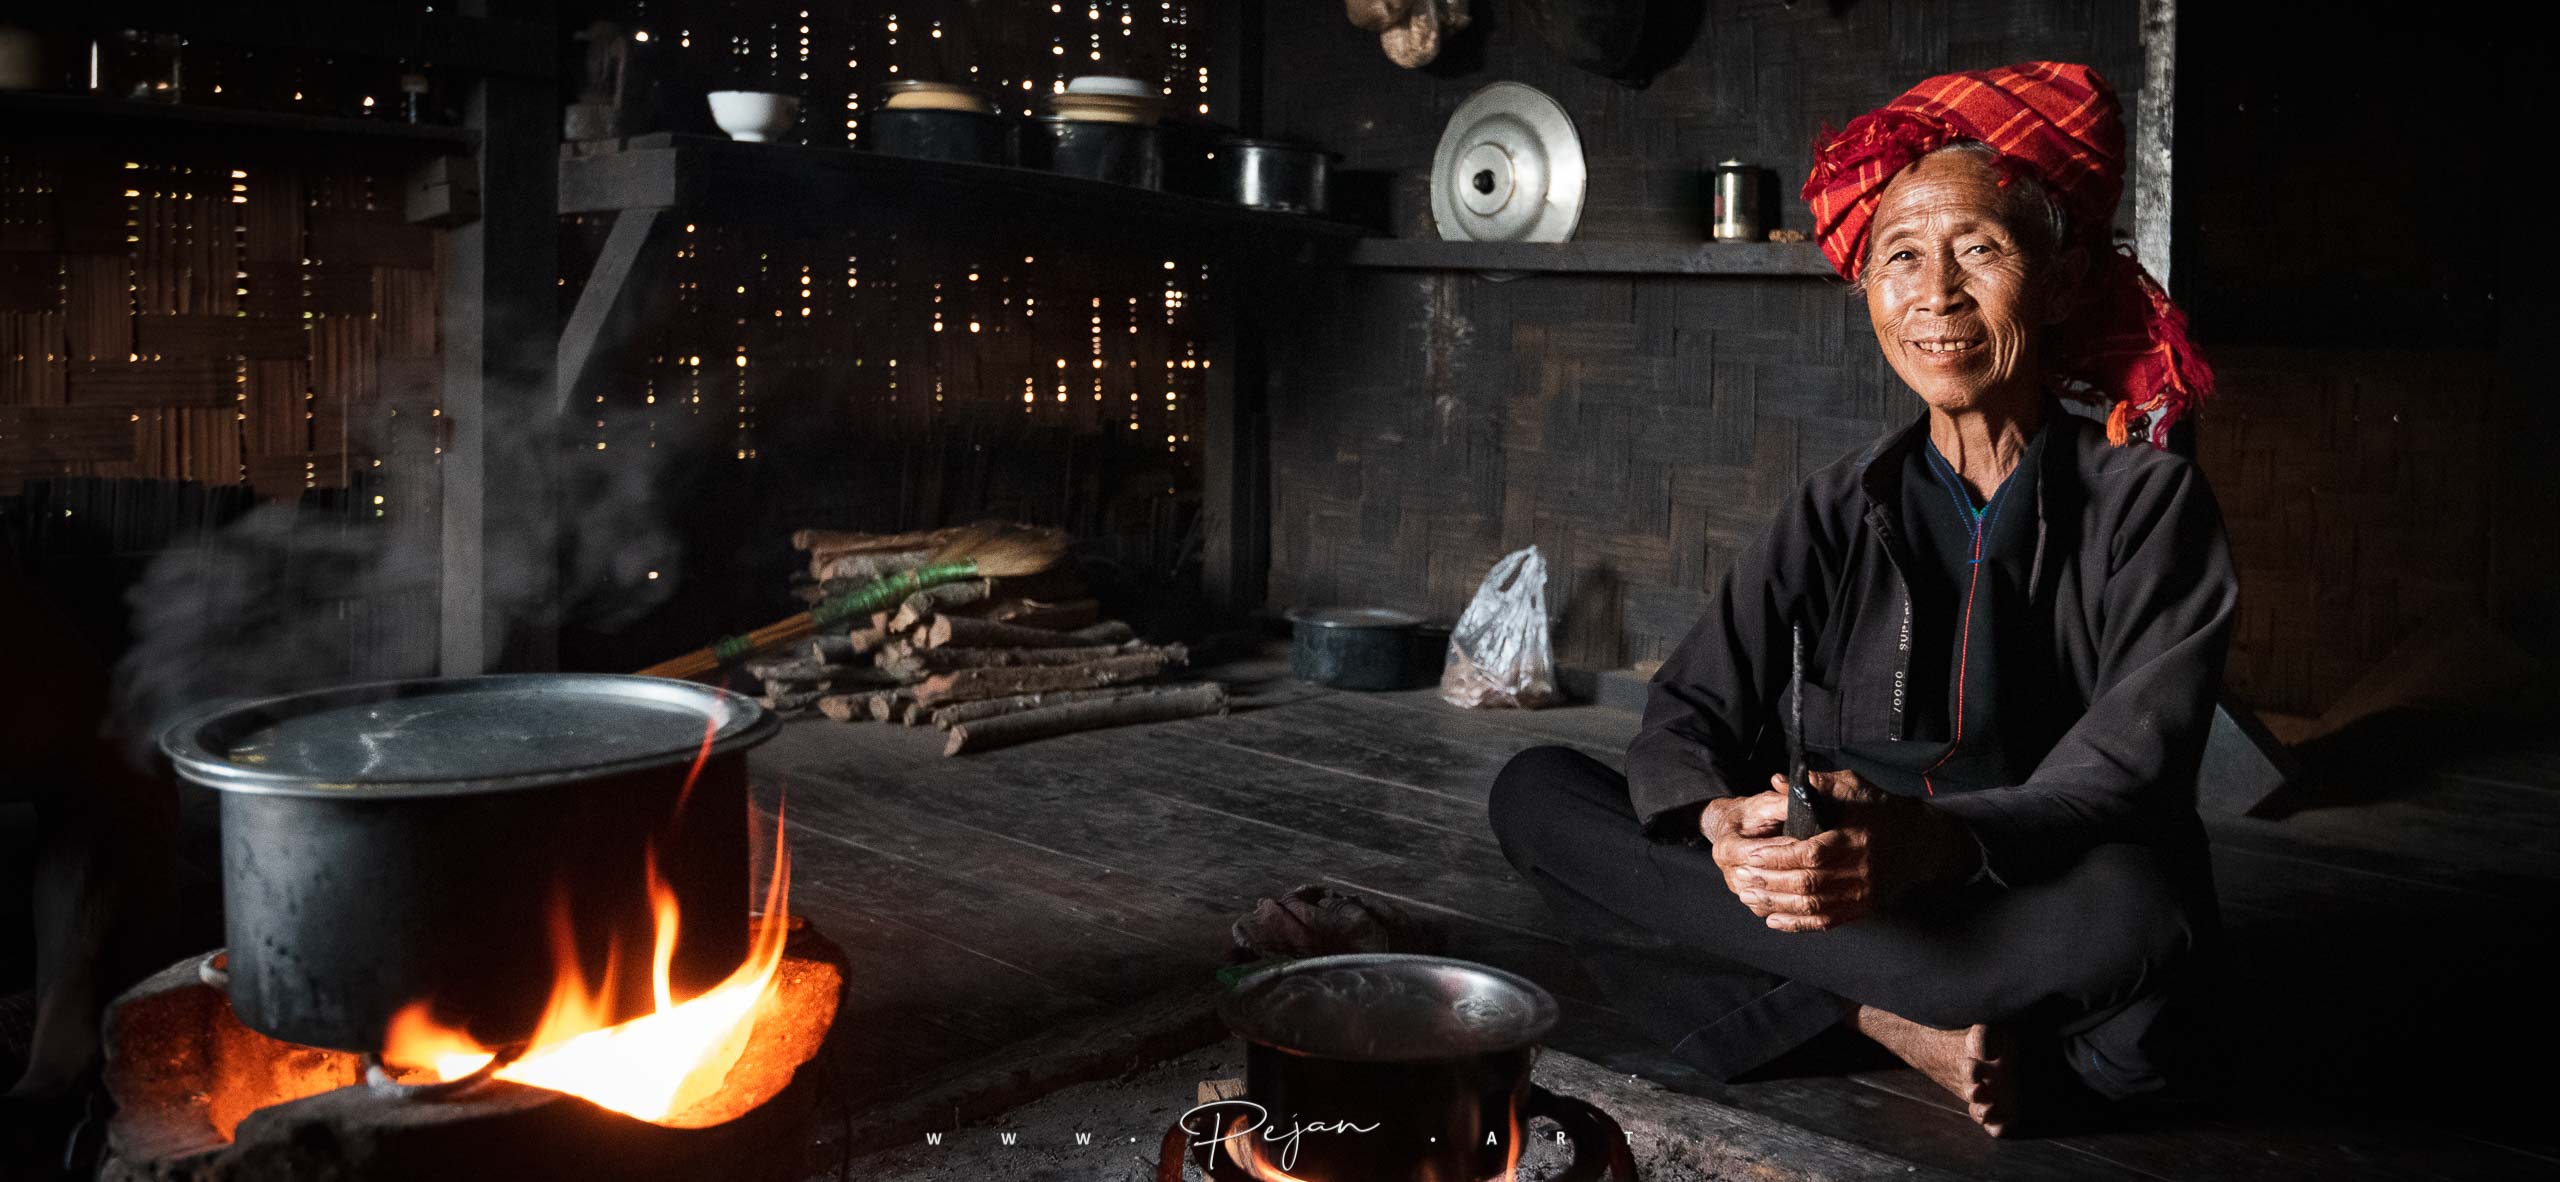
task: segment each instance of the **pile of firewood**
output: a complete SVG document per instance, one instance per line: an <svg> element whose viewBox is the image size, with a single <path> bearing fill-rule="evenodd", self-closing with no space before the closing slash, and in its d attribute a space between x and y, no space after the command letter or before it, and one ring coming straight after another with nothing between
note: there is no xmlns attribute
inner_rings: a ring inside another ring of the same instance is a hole
<svg viewBox="0 0 2560 1182"><path fill-rule="evenodd" d="M876 721L936 726L947 732L945 755L989 749L1063 733L1226 712L1227 691L1215 682L1167 683L1162 676L1188 663L1184 645L1145 643L1124 621L1103 619L1076 571L1065 567L1026 577L972 579L918 590L895 608L745 664L746 673L763 681L762 704L786 715L815 711L839 722ZM791 541L810 556L808 583L794 587L794 595L811 604L922 564L957 535L952 529L883 535L801 529Z"/></svg>

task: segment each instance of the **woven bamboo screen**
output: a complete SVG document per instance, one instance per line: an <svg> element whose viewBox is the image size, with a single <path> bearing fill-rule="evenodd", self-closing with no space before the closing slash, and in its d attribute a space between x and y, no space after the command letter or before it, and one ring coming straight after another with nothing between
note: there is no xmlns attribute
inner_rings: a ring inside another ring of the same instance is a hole
<svg viewBox="0 0 2560 1182"><path fill-rule="evenodd" d="M210 138L189 144L0 145L0 494L30 478L60 475L119 476L252 484L263 497L290 498L309 488L346 487L356 470L403 459L432 460L438 283L435 232L401 220L396 165L352 159L344 151L226 151ZM410 497L428 492L432 480L403 482Z"/></svg>
<svg viewBox="0 0 2560 1182"><path fill-rule="evenodd" d="M669 603L613 637L567 638L571 662L689 647L717 631L761 624L798 606L784 594L790 530L809 525L892 529L995 516L1065 526L1087 541L1080 551L1160 590L1198 560L1202 405L1211 354L1203 299L1213 261L1181 242L1147 254L1059 249L1041 226L1001 247L981 226L941 228L907 210L893 232L877 210L811 208L788 220L689 210L636 273L649 306L568 428L590 448L656 450L658 490L684 552ZM973 82L1029 109L1075 74L1123 73L1158 81L1176 110L1196 114L1210 84L1192 22L1204 3L926 3L818 8L788 3L631 2L619 18L649 38L657 71L681 90L773 89L802 96L801 118L787 138L817 147L866 147L861 127L885 83L914 76ZM573 291L610 219L571 219L562 259Z"/></svg>

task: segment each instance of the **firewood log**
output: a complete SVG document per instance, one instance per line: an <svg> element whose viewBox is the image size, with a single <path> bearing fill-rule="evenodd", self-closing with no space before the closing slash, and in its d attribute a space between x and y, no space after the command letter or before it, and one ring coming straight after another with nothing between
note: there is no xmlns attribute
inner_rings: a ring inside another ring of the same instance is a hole
<svg viewBox="0 0 2560 1182"><path fill-rule="evenodd" d="M972 579L926 588L908 596L886 626L892 634L905 633L940 609L986 600L991 592L989 579Z"/></svg>
<svg viewBox="0 0 2560 1182"><path fill-rule="evenodd" d="M812 638L808 650L808 656L822 665L852 665L861 654L856 652L850 635L841 633L822 633Z"/></svg>
<svg viewBox="0 0 2560 1182"><path fill-rule="evenodd" d="M895 687L915 680L910 677L902 677L890 671L868 666L854 667L832 667L820 677L800 679L767 679L761 682L767 694L797 693L811 691L831 693Z"/></svg>
<svg viewBox="0 0 2560 1182"><path fill-rule="evenodd" d="M866 552L820 551L813 554L810 574L833 594L843 593L830 585L846 584L846 589L927 563L935 551L931 549L901 549Z"/></svg>
<svg viewBox="0 0 2560 1182"><path fill-rule="evenodd" d="M1107 688L1058 691L1018 695L964 702L936 709L933 713L934 724L946 731L956 724L1037 708L1122 697L1141 692L1146 688L1138 685Z"/></svg>
<svg viewBox="0 0 2560 1182"><path fill-rule="evenodd" d="M758 678L770 689L776 687L795 689L835 686L876 686L894 684L895 680L870 665L823 663L811 658L804 657L788 660L751 662L745 669L750 675Z"/></svg>
<svg viewBox="0 0 2560 1182"><path fill-rule="evenodd" d="M770 689L756 700L766 708L781 713L796 713L817 705L825 695L822 689L790 690L775 692Z"/></svg>
<svg viewBox="0 0 2560 1182"><path fill-rule="evenodd" d="M1115 645L1089 645L1061 648L964 648L954 647L913 651L909 659L929 673L953 672L960 669L1076 665L1102 659L1158 651L1156 647L1132 640Z"/></svg>
<svg viewBox="0 0 2560 1182"><path fill-rule="evenodd" d="M881 693L872 698L871 711L874 719L885 722L895 720L903 706L916 700L913 687L903 687Z"/></svg>
<svg viewBox="0 0 2560 1182"><path fill-rule="evenodd" d="M1095 600L1083 599L1060 603L1045 602L1034 599L1012 598L998 601L985 612L984 619L1027 627L1062 631L1084 627L1093 623L1099 618L1099 606Z"/></svg>
<svg viewBox="0 0 2560 1182"><path fill-rule="evenodd" d="M817 707L825 716L839 722L873 721L873 700L896 692L890 689L855 693L824 695L817 700Z"/></svg>
<svg viewBox="0 0 2560 1182"><path fill-rule="evenodd" d="M846 636L854 654L858 657L868 657L874 655L886 643L887 635L884 630L868 627L853 629Z"/></svg>
<svg viewBox="0 0 2560 1182"><path fill-rule="evenodd" d="M1078 665L965 669L930 677L915 689L915 700L933 707L986 698L1069 689L1093 688L1146 679L1188 659L1183 646L1175 645L1158 650L1111 657Z"/></svg>
<svg viewBox="0 0 2560 1182"><path fill-rule="evenodd" d="M890 611L876 611L870 617L872 629L881 632L885 637L889 632L889 621L894 613Z"/></svg>
<svg viewBox="0 0 2560 1182"><path fill-rule="evenodd" d="M1212 682L1175 687L1143 689L1126 697L1076 702L1021 711L958 724L950 728L944 752L947 757L1070 732L1225 713L1229 701L1224 686Z"/></svg>
<svg viewBox="0 0 2560 1182"><path fill-rule="evenodd" d="M929 548L945 544L958 535L963 527L945 527L936 529L884 534L810 528L793 531L790 541L795 549L806 551L832 550L850 552Z"/></svg>
<svg viewBox="0 0 2560 1182"><path fill-rule="evenodd" d="M1107 621L1069 632L964 617L938 616L927 627L927 634L916 646L922 648L960 647L969 648L1052 647L1118 643L1132 638L1133 632L1124 621Z"/></svg>

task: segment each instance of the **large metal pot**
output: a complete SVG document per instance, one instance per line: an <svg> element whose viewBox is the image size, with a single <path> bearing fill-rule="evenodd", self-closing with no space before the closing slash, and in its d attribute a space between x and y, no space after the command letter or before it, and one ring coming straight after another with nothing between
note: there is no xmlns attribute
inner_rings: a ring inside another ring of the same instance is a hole
<svg viewBox="0 0 2560 1182"><path fill-rule="evenodd" d="M1203 1106L1185 1117L1184 1127L1206 1171L1217 1154L1254 1155L1292 1177L1390 1182L1472 1182L1510 1175L1534 1117L1555 1118L1574 1140L1574 1161L1558 1182L1582 1182L1608 1171L1627 1177L1622 1134L1598 1111L1554 1097L1530 1082L1539 1041L1558 1021L1558 1006L1545 990L1514 974L1459 959L1382 953L1318 957L1287 963L1246 976L1220 1003L1220 1016L1246 1043L1245 1102Z"/></svg>
<svg viewBox="0 0 2560 1182"><path fill-rule="evenodd" d="M652 858L682 917L670 976L679 994L713 986L745 958L750 900L746 749L773 735L779 723L749 698L702 686L650 677L548 673L392 682L299 694L213 710L168 729L161 744L184 777L219 792L230 1000L243 1023L276 1039L353 1051L379 1050L391 1015L416 1000L493 1046L533 1035L560 967L554 938L568 939L591 986L614 967L616 1020L646 1013L653 1004L648 957L656 929L648 885Z"/></svg>

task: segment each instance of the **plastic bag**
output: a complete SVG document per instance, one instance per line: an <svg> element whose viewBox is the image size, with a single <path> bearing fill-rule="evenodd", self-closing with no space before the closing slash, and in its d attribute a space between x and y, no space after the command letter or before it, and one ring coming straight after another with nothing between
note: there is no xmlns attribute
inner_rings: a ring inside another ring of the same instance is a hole
<svg viewBox="0 0 2560 1182"><path fill-rule="evenodd" d="M1534 545L1506 556L1494 564L1452 633L1441 682L1441 698L1460 707L1512 706L1535 709L1561 700L1555 682L1545 589L1546 565Z"/></svg>

